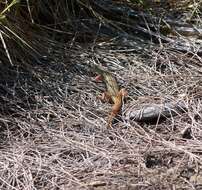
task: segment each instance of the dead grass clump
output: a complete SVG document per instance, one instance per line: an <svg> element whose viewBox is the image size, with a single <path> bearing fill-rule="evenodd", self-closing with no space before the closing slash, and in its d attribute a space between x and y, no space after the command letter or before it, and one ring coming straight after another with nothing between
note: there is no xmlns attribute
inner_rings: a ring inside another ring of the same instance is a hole
<svg viewBox="0 0 202 190"><path fill-rule="evenodd" d="M0 98L1 103L0 112L0 189L44 189L153 189L201 189L202 168L201 155L202 150L201 143L201 129L202 119L201 100L202 88L201 58L197 51L181 51L175 47L175 41L164 44L161 37L157 38L161 46L154 44L152 33L150 40L128 33L128 37L125 32L116 39L109 35L107 39L99 41L98 34L93 44L80 44L73 39L67 43L62 43L40 35L34 34L41 43L42 48L49 50L47 56L40 57L39 61L29 64L26 69L18 65L3 65L8 68L1 71L1 76L6 77L7 80L0 79ZM157 103L168 102L172 100L182 99L186 104L188 108L187 112L153 123L144 123L127 120L123 115L119 117L112 128L106 128L106 122L108 113L111 107L109 103L103 103L96 98L97 94L105 90L104 84L96 84L93 79L95 75L88 63L93 59L97 63L105 64L117 78L120 85L128 90L129 95L124 105L123 110L148 103ZM32 40L33 44L39 42Z"/></svg>
<svg viewBox="0 0 202 190"><path fill-rule="evenodd" d="M59 54L56 53L57 63L53 60L51 64L37 65L37 69L41 80L31 85L19 78L15 88L19 87L25 91L30 91L25 98L24 104L30 105L29 109L20 108L16 98L14 100L19 112L1 115L1 123L5 126L1 133L2 138L1 143L1 189L87 189L91 188L104 189L119 189L134 188L149 189L153 188L160 189L172 188L187 189L200 187L201 167L201 126L200 65L200 61L195 57L191 57L171 51L153 51L153 59L144 58L143 54L136 54L132 52L115 52L111 53L107 43L105 47L100 50L98 45L95 55L105 62L117 77L120 84L128 89L129 95L125 106L130 107L130 105L154 102L168 101L182 96L188 104L188 112L166 120L160 123L150 124L139 123L123 120L118 120L113 129L106 128L106 120L110 105L101 103L96 97L96 93L104 91L104 86L100 84L95 84L92 79L94 75L88 68L89 55L87 51L77 48L68 59L58 60ZM30 101L29 96L35 97L33 105ZM170 61L167 65L165 60Z"/></svg>

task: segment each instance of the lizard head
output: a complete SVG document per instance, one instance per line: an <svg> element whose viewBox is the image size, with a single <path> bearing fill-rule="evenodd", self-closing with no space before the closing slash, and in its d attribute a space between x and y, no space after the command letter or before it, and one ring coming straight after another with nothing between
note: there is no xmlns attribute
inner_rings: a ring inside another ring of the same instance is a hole
<svg viewBox="0 0 202 190"><path fill-rule="evenodd" d="M98 82L102 81L103 79L104 78L100 75L98 75L95 77L95 81Z"/></svg>

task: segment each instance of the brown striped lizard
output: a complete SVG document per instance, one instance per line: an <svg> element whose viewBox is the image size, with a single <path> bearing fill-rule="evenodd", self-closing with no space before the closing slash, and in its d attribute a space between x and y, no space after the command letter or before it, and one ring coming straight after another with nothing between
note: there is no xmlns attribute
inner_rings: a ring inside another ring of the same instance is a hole
<svg viewBox="0 0 202 190"><path fill-rule="evenodd" d="M95 71L98 75L95 79L97 81L103 80L104 84L105 83L107 91L102 94L99 98L105 101L108 101L113 103L112 109L110 113L109 112L108 125L110 127L112 127L113 119L117 116L120 111L122 107L124 97L127 96L127 92L124 88L120 89L119 87L116 79L111 73L100 66L96 65L93 66Z"/></svg>

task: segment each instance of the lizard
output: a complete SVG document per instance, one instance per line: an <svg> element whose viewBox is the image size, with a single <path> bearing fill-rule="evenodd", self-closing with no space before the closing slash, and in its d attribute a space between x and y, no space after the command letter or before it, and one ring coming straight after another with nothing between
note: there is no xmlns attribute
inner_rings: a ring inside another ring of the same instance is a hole
<svg viewBox="0 0 202 190"><path fill-rule="evenodd" d="M112 127L113 119L117 116L121 109L122 108L123 100L124 97L127 96L127 92L126 89L122 88L120 89L116 79L111 73L100 66L94 64L94 69L97 74L98 74L95 79L97 82L101 80L105 83L107 91L103 93L101 97L98 97L101 99L107 101L114 103L113 104L111 111L109 114L108 121L108 127Z"/></svg>

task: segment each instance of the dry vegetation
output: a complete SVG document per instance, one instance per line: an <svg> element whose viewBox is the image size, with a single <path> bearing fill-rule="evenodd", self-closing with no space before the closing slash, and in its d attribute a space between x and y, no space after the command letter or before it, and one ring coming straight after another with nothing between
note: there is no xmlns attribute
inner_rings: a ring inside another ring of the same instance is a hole
<svg viewBox="0 0 202 190"><path fill-rule="evenodd" d="M169 31L167 36L160 36L155 15L151 27L148 17L144 16L137 22L136 17L129 18L127 14L123 15L118 19L116 9L112 12L113 4L106 5L104 1L86 3L82 0L72 1L68 5L63 0L61 4L46 0L47 1L35 1L31 4L22 1L20 5L16 4L14 9L6 14L6 20L1 21L0 32L6 45L1 48L0 72L1 76L0 85L0 190L14 190L87 189L133 189L137 190L184 189L202 189L202 82L201 33L185 37L178 31ZM107 65L110 71L117 77L119 84L127 89L129 93L123 109L123 115L115 122L113 128L106 128L107 115L111 106L98 100L95 96L105 90L104 85L95 83L93 79L95 75L90 68L89 64L90 60ZM125 120L124 113L127 109L135 109L140 105L173 101L181 99L186 103L188 109L185 113L153 123L141 123ZM200 2L190 0L189 7L182 12L174 10L172 3L171 14L179 16L181 22L188 18L193 21L200 30L202 24ZM126 2L119 1L115 7L127 7ZM140 11L143 15L142 7L137 8L133 4L133 9Z"/></svg>

